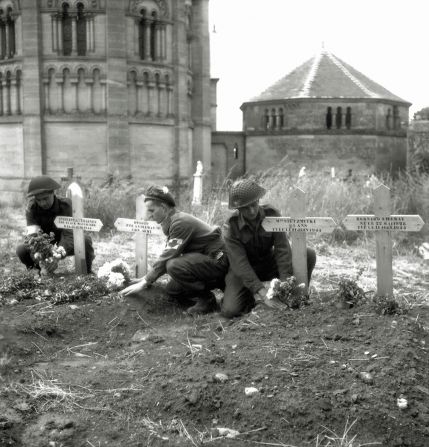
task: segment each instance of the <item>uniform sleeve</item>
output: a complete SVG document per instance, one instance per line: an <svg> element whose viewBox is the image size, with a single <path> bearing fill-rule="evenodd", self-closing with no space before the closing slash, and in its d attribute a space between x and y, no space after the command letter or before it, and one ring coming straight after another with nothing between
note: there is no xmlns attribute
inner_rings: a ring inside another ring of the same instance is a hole
<svg viewBox="0 0 429 447"><path fill-rule="evenodd" d="M161 276L166 273L166 265L168 261L181 255L185 249L192 237L193 231L191 225L187 225L180 221L176 221L171 224L169 232L169 236L165 247L162 253L153 265L153 266L145 276L148 283L152 283L155 281Z"/></svg>
<svg viewBox="0 0 429 447"><path fill-rule="evenodd" d="M42 230L39 223L36 219L32 210L32 209L31 205L29 205L26 210L26 222L27 226L26 229L27 235L35 234Z"/></svg>
<svg viewBox="0 0 429 447"><path fill-rule="evenodd" d="M64 247L67 254L74 253L73 230L61 229L61 236L58 245ZM72 205L68 200L64 200L64 201L61 205L60 214L58 215L72 217Z"/></svg>
<svg viewBox="0 0 429 447"><path fill-rule="evenodd" d="M249 262L245 248L241 241L236 237L234 236L229 223L224 223L224 236L227 253L231 268L235 275L239 277L247 288L251 290L254 295L263 287L263 283L259 279L254 270Z"/></svg>
<svg viewBox="0 0 429 447"><path fill-rule="evenodd" d="M293 274L292 259L292 254L291 247L289 241L285 232L274 232L273 235L274 257L276 262L279 274L280 280L284 281ZM273 211L273 217L279 217L282 215L276 210Z"/></svg>

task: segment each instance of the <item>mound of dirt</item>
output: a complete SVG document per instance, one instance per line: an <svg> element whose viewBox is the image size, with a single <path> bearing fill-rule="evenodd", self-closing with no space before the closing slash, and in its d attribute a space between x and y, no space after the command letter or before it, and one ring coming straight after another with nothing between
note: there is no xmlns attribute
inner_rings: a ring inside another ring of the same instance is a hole
<svg viewBox="0 0 429 447"><path fill-rule="evenodd" d="M116 295L56 305L30 299L0 308L0 372L1 378L0 445L29 447L201 445L205 443L222 446L274 445L317 446L334 445L332 439L355 439L354 446L370 442L374 445L422 447L429 445L429 407L427 306L415 307L409 314L398 316L380 316L367 304L352 308L337 308L333 294L314 295L309 305L296 310L273 311L261 306L245 317L226 321L216 313L192 318L165 296L161 288L154 287L139 297L120 299Z"/></svg>

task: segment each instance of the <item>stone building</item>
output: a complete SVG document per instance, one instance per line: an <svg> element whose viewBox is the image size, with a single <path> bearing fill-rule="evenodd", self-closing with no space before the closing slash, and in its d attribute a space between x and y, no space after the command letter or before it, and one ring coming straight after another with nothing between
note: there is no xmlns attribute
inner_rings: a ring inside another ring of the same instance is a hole
<svg viewBox="0 0 429 447"><path fill-rule="evenodd" d="M69 166L84 179L104 179L107 173L129 175L146 183L152 181L172 185L190 179L196 160L201 160L206 167L211 165L211 96L208 19L208 0L0 0L0 189L2 202L21 192L30 177L44 173L59 179Z"/></svg>
<svg viewBox="0 0 429 447"><path fill-rule="evenodd" d="M415 113L414 118L410 123L408 131L408 162L409 170L412 172L416 171L422 173L422 172L429 173L429 107L427 107Z"/></svg>
<svg viewBox="0 0 429 447"><path fill-rule="evenodd" d="M320 53L297 68L259 95L242 104L243 120L243 131L241 137L238 133L214 132L212 139L218 162L214 167L219 176L228 172L234 167L234 173L269 169L274 166L291 165L298 170L304 165L309 170L329 170L332 165L340 172L347 173L350 168L355 172L361 170L393 172L406 166L408 116L410 103L393 94L329 52L323 49ZM234 150L240 155L234 158ZM225 160L222 165L218 160ZM223 152L229 156L224 158Z"/></svg>

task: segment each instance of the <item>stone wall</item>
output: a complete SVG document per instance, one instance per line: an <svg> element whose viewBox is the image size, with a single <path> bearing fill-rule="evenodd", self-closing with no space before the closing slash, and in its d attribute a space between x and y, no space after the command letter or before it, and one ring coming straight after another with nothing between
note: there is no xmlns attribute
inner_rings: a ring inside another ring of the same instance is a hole
<svg viewBox="0 0 429 447"><path fill-rule="evenodd" d="M429 172L429 119L422 119L411 121L408 131L408 149L407 160L410 171L417 170Z"/></svg>
<svg viewBox="0 0 429 447"><path fill-rule="evenodd" d="M246 143L246 169L253 172L258 171L263 171L276 166L291 166L298 171L303 165L309 170L324 170L329 171L332 166L339 172L347 173L350 168L355 172L360 171L372 172L379 169L390 170L387 160L399 160L394 166L403 162L405 140L402 138L371 136L337 135L333 136L323 135L288 135L286 136L247 136Z"/></svg>

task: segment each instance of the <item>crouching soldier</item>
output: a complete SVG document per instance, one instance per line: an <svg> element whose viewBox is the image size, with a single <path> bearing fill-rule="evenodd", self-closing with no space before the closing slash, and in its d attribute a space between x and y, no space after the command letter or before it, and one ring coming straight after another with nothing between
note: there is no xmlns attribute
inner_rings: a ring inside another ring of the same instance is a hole
<svg viewBox="0 0 429 447"><path fill-rule="evenodd" d="M215 297L211 290L215 288L223 288L225 275L228 269L228 262L227 257L224 253L224 243L220 227L213 227L199 219L187 213L176 210L175 200L166 187L150 186L145 195L145 203L149 220L153 220L160 224L164 233L167 237L165 249L145 276L120 292L124 296L139 292L148 287L166 272L171 278L166 287L166 292L180 303L186 305L194 304L187 309L188 314L199 314L206 313L216 310L217 306Z"/></svg>
<svg viewBox="0 0 429 447"><path fill-rule="evenodd" d="M56 197L55 190L61 187L56 181L46 175L32 178L29 184L27 196L29 200L26 211L27 235L36 234L40 232L48 234L53 233L55 237L51 244L57 244L59 251L63 253L63 257L74 255L74 250L73 231L57 228L54 221L57 216L72 216L72 205L70 199ZM17 247L16 251L17 255L23 264L29 269L40 269L38 261L33 257L28 246L23 243ZM87 270L91 274L92 262L95 256L91 238L85 235L85 250ZM51 273L58 267L59 258L54 258L52 263L46 265L46 269Z"/></svg>
<svg viewBox="0 0 429 447"><path fill-rule="evenodd" d="M269 306L276 307L275 302L266 299L267 290L263 283L277 277L282 281L293 275L291 248L285 232L268 232L261 226L265 217L280 217L279 211L270 205L260 205L259 200L265 194L266 190L250 179L243 179L235 182L230 189L229 200L229 208L236 210L227 220L224 226L224 235L227 253L230 265L225 281L226 285L221 310L223 316L231 318L249 312L258 302L262 302ZM313 249L307 248L307 257L308 277L309 281L316 262L316 255Z"/></svg>

